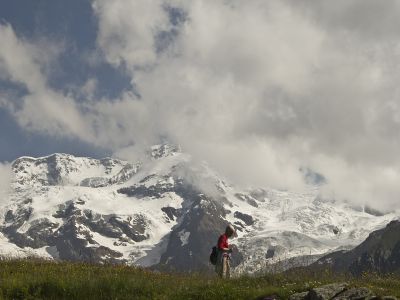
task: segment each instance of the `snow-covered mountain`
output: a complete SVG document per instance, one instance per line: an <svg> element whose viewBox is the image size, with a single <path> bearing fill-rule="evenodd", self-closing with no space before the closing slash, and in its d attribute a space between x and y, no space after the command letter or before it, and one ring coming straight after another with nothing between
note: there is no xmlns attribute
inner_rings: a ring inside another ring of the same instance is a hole
<svg viewBox="0 0 400 300"><path fill-rule="evenodd" d="M365 239L371 231L384 227L390 221L397 218L397 212L381 215L321 197L317 186L311 186L303 193L276 190L265 187L243 189L231 185L204 163L200 165L194 164L190 156L180 151L179 147L165 144L151 147L146 160L139 162L130 162L109 158L99 160L63 154L56 154L40 158L22 157L13 162L12 168L15 176L11 193L0 209L0 255L15 257L37 255L48 258L97 262L120 262L161 269L190 270L209 270L208 258L210 250L229 221L238 229L238 238L232 241L238 247L233 258L237 272L254 272L287 262L291 264L310 264L322 255L335 250L354 247Z"/></svg>
<svg viewBox="0 0 400 300"><path fill-rule="evenodd" d="M329 267L333 271L341 273L349 273L358 276L368 272L379 273L400 273L400 221L394 220L388 224L385 228L380 229L369 234L368 238L362 243L353 249L348 251L339 251L331 253L318 260L312 267L323 268Z"/></svg>

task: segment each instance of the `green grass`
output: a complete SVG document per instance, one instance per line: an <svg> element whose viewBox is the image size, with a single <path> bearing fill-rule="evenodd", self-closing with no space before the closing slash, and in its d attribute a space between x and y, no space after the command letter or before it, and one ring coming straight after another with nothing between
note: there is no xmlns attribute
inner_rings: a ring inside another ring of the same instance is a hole
<svg viewBox="0 0 400 300"><path fill-rule="evenodd" d="M285 299L291 294L296 292L305 291L311 287L318 286L328 283L347 281L353 286L362 286L369 287L378 295L394 295L400 297L400 277L393 275L380 276L372 274L366 274L359 278L354 278L330 274L329 272L323 271L312 273L299 270L285 274L268 275L256 277L244 277L228 280L221 280L213 276L189 274L154 273L143 269L125 266L97 265L64 262L59 263L36 260L8 260L0 262L0 299L186 299L256 299L260 297L273 294L278 295L281 299Z"/></svg>

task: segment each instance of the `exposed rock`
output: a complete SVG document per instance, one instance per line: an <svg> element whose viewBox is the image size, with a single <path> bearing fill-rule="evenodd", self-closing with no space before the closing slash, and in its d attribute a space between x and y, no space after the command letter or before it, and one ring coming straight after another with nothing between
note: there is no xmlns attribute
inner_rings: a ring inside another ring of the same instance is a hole
<svg viewBox="0 0 400 300"><path fill-rule="evenodd" d="M368 288L362 287L348 288L348 285L345 283L335 283L326 285L320 287L314 288L307 292L297 293L290 296L288 300L365 300L380 299L384 299L387 297L381 297L379 298L373 295L373 294Z"/></svg>
<svg viewBox="0 0 400 300"><path fill-rule="evenodd" d="M63 260L75 261L102 262L121 263L125 261L118 259L123 255L120 253L112 250L95 242L92 237L89 230L86 229L77 219L73 217L65 224L57 232L55 245L59 254L59 258ZM91 244L90 248L87 244Z"/></svg>
<svg viewBox="0 0 400 300"><path fill-rule="evenodd" d="M119 172L119 173L114 176L109 180L109 184L120 184L125 182L132 178L139 170L141 166L141 164L140 163L134 164L127 163Z"/></svg>
<svg viewBox="0 0 400 300"><path fill-rule="evenodd" d="M171 156L181 151L179 146L168 144L163 144L159 145L155 145L151 147L151 151L150 154L152 158L157 159L164 157Z"/></svg>
<svg viewBox="0 0 400 300"><path fill-rule="evenodd" d="M372 232L366 240L354 249L349 251L338 251L325 256L316 262L316 266L328 265L333 271L344 272L350 272L355 275L359 275L366 271L374 271L380 273L399 272L400 268L400 221L391 221L385 228Z"/></svg>
<svg viewBox="0 0 400 300"><path fill-rule="evenodd" d="M257 190L253 190L250 192L250 196L257 200L257 201L261 202L265 202L265 199L268 198L268 192L263 189L255 189Z"/></svg>
<svg viewBox="0 0 400 300"><path fill-rule="evenodd" d="M136 215L135 217L130 220L122 220L118 217L111 217L109 220L110 224L120 228L124 234L133 240L133 241L138 242L142 241L148 238L148 236L145 232L147 227L147 221L145 217L141 215Z"/></svg>
<svg viewBox="0 0 400 300"><path fill-rule="evenodd" d="M114 238L118 238L122 237L123 233L122 229L118 226L109 222L109 217L93 213L93 212L89 210L85 210L85 214L86 218L84 221L85 223L92 231L97 232L102 235L107 237Z"/></svg>
<svg viewBox="0 0 400 300"><path fill-rule="evenodd" d="M36 248L40 248L48 245L52 245L53 236L54 230L58 228L59 224L58 223L54 223L45 218L43 219L38 219L33 222L32 223L29 229L27 230L26 235L30 238L32 239L32 243L29 247Z"/></svg>
<svg viewBox="0 0 400 300"><path fill-rule="evenodd" d="M175 187L173 184L165 182L161 182L163 183L158 183L149 187L145 185L135 185L130 187L122 188L117 190L118 193L125 194L130 197L142 198L149 197L155 198L159 198L165 193L169 192L173 192Z"/></svg>
<svg viewBox="0 0 400 300"><path fill-rule="evenodd" d="M224 208L218 200L203 194L192 185L182 182L177 182L175 192L184 199L182 215L182 220L172 231L169 237L169 241L165 252L161 257L159 268L169 269L182 271L195 270L210 270L208 263L204 258L209 256L209 251L215 244L219 236L225 229L226 225ZM237 248L233 248L233 265L237 265L243 259Z"/></svg>
<svg viewBox="0 0 400 300"><path fill-rule="evenodd" d="M208 261L203 259L208 256L210 250L215 244L217 240L219 232L221 232L225 229L226 223L223 219L224 213L222 207L189 186L182 186L179 192L185 200L185 209L182 222L172 230L165 253L161 256L160 267L165 267L168 269L173 269L183 271L190 269L204 270L208 269ZM183 236L182 232L186 233Z"/></svg>
<svg viewBox="0 0 400 300"><path fill-rule="evenodd" d="M273 248L269 248L271 249L268 249L266 254L265 257L266 259L273 258L275 254L275 249Z"/></svg>
<svg viewBox="0 0 400 300"><path fill-rule="evenodd" d="M297 293L290 296L289 295L289 300L303 300L307 299L307 297L309 293L310 292L304 292L300 293Z"/></svg>
<svg viewBox="0 0 400 300"><path fill-rule="evenodd" d="M105 169L105 173L109 175L116 166L120 166L122 165L122 161L113 158L107 157L108 158L104 158L99 161L101 165L103 165Z"/></svg>
<svg viewBox="0 0 400 300"><path fill-rule="evenodd" d="M349 284L343 283L336 283L332 284L326 285L320 287L311 289L307 296L307 300L328 300L332 299L347 289L348 285Z"/></svg>
<svg viewBox="0 0 400 300"><path fill-rule="evenodd" d="M81 181L79 185L85 187L94 187L92 188L104 187L108 185L110 180L104 177L93 177L91 178L87 178Z"/></svg>
<svg viewBox="0 0 400 300"><path fill-rule="evenodd" d="M173 221L181 215L181 210L169 206L167 207L162 207L161 210L166 214L169 219Z"/></svg>
<svg viewBox="0 0 400 300"><path fill-rule="evenodd" d="M140 167L140 164L133 164L127 163L117 174L110 178L102 177L95 177L87 178L81 181L79 185L82 186L95 188L104 187L114 184L121 184L127 181L135 175L138 171Z"/></svg>
<svg viewBox="0 0 400 300"><path fill-rule="evenodd" d="M254 198L251 197L251 196L240 193L236 193L235 196L237 198L255 207L258 207L258 205Z"/></svg>
<svg viewBox="0 0 400 300"><path fill-rule="evenodd" d="M100 160L89 158L77 157L67 154L57 153L49 156L40 158L22 157L15 160L12 165L12 169L15 175L15 182L21 186L34 186L38 184L44 186L71 185L79 184L76 180L74 175L79 173L80 169L90 169L95 170L100 168L105 171L106 174L110 174L112 170L122 168L127 163L116 159L108 158ZM108 179L101 179L94 177L82 182L84 186L91 184L94 186L105 184Z"/></svg>
<svg viewBox="0 0 400 300"><path fill-rule="evenodd" d="M263 268L281 270L291 267L308 265L316 260L320 254L333 246L325 241L336 234L335 241L346 249L347 243L357 240L375 225L392 216L388 215L378 220L370 214L339 211L331 202L316 201L317 191L313 189L303 194L265 188L245 190L227 183L207 164L192 164L190 156L179 152L179 147L168 145L159 145L152 148L150 160L143 161L144 165L108 158L100 160L63 154L57 154L41 158L22 157L13 163L15 178L11 185L11 192L1 220L0 230L5 242L12 244L7 251L13 251L19 246L18 253L26 254L30 252L48 257L77 260L88 260L94 262L125 261L143 266L156 266L188 271L212 270L208 265L209 252L228 222L232 222L239 233L239 238L230 242L237 243L247 258L236 271L253 273ZM383 261L393 259L389 263L397 264L396 248L389 242L395 239L388 239L390 247L377 248L358 261L365 265L364 260L374 266L383 266ZM236 250L233 254L233 266L242 260L242 253ZM346 266L360 269L358 265L350 263ZM352 220L352 224L343 225L344 220ZM358 223L366 224L365 228L358 228ZM45 247L51 251L43 252Z"/></svg>
<svg viewBox="0 0 400 300"><path fill-rule="evenodd" d="M16 229L20 227L28 220L31 215L33 211L33 208L29 206L21 205L15 210L16 211L10 210L7 211L5 217L5 222L9 224L5 227L9 229L7 230Z"/></svg>
<svg viewBox="0 0 400 300"><path fill-rule="evenodd" d="M234 213L234 217L239 219L243 221L247 226L253 225L254 223L253 217L247 214L237 211Z"/></svg>
<svg viewBox="0 0 400 300"><path fill-rule="evenodd" d="M368 298L373 296L371 291L368 289L364 287L360 287L362 288L353 288L346 290L333 298L335 300L341 300L356 299L360 300L364 299L368 299Z"/></svg>

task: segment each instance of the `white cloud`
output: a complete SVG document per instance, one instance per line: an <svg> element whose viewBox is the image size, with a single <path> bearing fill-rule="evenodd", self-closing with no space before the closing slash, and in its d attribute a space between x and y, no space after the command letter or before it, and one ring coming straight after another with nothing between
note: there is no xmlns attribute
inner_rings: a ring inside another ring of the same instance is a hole
<svg viewBox="0 0 400 300"><path fill-rule="evenodd" d="M0 38L2 41L2 47L0 47L0 69L4 76L11 81L16 83L21 84L27 88L28 94L22 98L22 106L16 105L12 101L2 98L1 104L3 108L7 108L16 118L19 124L24 128L30 130L42 131L54 135L69 135L92 139L90 131L74 99L54 91L47 86L47 80L44 68L51 57L56 51L46 43L37 45L25 40L18 38L10 25L0 25Z"/></svg>
<svg viewBox="0 0 400 300"><path fill-rule="evenodd" d="M0 161L0 203L1 207L4 204L8 203L6 198L8 197L8 193L9 191L12 178L11 165L8 163L1 163Z"/></svg>
<svg viewBox="0 0 400 300"><path fill-rule="evenodd" d="M107 60L113 64L118 66L122 63L126 63L128 67L139 66L144 66L155 62L157 56L155 46L155 36L159 30L164 28L169 25L168 18L165 11L162 6L163 1L159 0L154 0L150 1L144 0L127 1L121 0L110 1L104 0L97 0L93 2L93 7L100 20L99 27L98 43L105 53Z"/></svg>
<svg viewBox="0 0 400 300"><path fill-rule="evenodd" d="M135 16L135 9L127 7L119 15L117 3L105 19L98 10L100 28L125 45L138 42L147 47L149 57L131 59L134 47L103 47L107 57L117 57L131 69L146 64L151 67L134 71L133 79L142 97L139 115L136 108L131 111L132 120L126 124L136 138L141 138L140 132L143 128L147 139L151 134L167 136L200 159L205 159L238 182L265 184L281 188L297 188L300 184L298 167L308 165L326 176L329 182L327 190L334 190L337 197L358 202L392 203L400 193L395 180L400 174L400 162L396 153L399 148L399 109L397 81L400 73L395 66L399 61L399 44L391 38L385 39L373 32L383 30L378 19L369 21L370 32L365 32L360 24L363 19L359 14L357 20L349 16L343 26L338 19L341 11L348 9L344 2L311 5L305 2L294 5L280 1L190 1L152 2L148 12L157 11L145 22L146 28L129 23L136 28L120 26L128 15ZM173 43L165 52L156 54L154 46L154 27L164 31L170 28L161 9L167 5L176 5L185 11L187 17ZM362 8L363 14L374 13L374 5L358 2L351 7L353 17L357 15L357 7ZM392 15L397 6L383 7L377 7L385 15ZM321 11L330 16L330 21L321 20L315 12ZM99 43L102 47L103 35L100 31ZM126 102L127 108L134 105L130 102ZM148 36L144 44L142 35ZM327 10L327 6L337 10Z"/></svg>
<svg viewBox="0 0 400 300"><path fill-rule="evenodd" d="M400 193L397 182L400 176L400 160L397 153L400 148L400 91L398 84L400 77L400 48L398 26L391 27L399 10L398 3L390 1L384 6L373 1L321 1L317 4L306 1L181 1L177 0L133 1L114 1L94 0L93 5L99 24L97 61L100 52L111 65L125 67L140 96L128 91L117 99L91 99L96 87L93 81L81 86L90 100L80 105L70 96L57 93L46 86L46 74L41 71L40 46L17 38L9 26L0 26L0 38L7 41L7 47L0 48L0 68L13 80L25 84L30 92L22 109L13 111L21 125L55 134L71 134L94 144L111 147L121 155L128 156L132 143L137 150L164 137L179 144L199 160L206 160L235 182L271 186L279 188L301 188L300 166L308 166L325 175L329 182L325 192L335 194L338 198L385 207L399 207L396 200ZM182 11L184 18L180 24L172 24L169 6ZM163 34L169 38L164 48L156 48ZM378 16L384 16L393 21L383 22Z"/></svg>

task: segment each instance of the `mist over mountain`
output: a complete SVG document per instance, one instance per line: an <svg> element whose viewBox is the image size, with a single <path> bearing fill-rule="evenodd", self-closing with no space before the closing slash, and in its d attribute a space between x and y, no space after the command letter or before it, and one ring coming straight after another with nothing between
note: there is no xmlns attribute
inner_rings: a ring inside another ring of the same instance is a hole
<svg viewBox="0 0 400 300"><path fill-rule="evenodd" d="M274 189L267 186L245 188L233 185L206 163L199 164L178 147L170 144L160 144L147 149L147 158L139 161L128 161L112 158L96 159L57 153L43 158L21 157L12 163L12 178L9 195L2 200L0 209L1 255L14 257L39 256L43 258L102 263L124 263L164 270L195 271L213 271L207 260L211 249L228 223L234 224L239 237L230 242L234 244L233 264L237 273L253 273L267 270L277 263L290 262L287 266L280 265L281 270L294 265L308 265L327 253L340 249L350 249L363 241L371 231L381 228L398 216L398 210L387 213L375 213L362 207L322 197L320 182L309 185L307 189L301 192ZM303 179L309 181L310 170Z"/></svg>
<svg viewBox="0 0 400 300"><path fill-rule="evenodd" d="M0 51L0 110L7 120L3 125L8 158L23 146L28 156L34 147L36 153L50 153L45 145L71 142L76 152L92 152L98 158L100 150L129 161L152 145L166 140L179 145L199 163L206 161L221 174L237 185L271 186L276 189L301 190L306 188L298 168L308 168L324 176L327 182L322 188L324 196L382 209L398 208L400 165L398 154L399 144L398 57L398 17L400 7L396 1L381 3L374 1L322 1L312 4L305 1L200 1L160 0L108 1L104 0L57 2L45 6L39 3L24 4L21 10L15 8L13 2L2 4L0 37L3 42Z"/></svg>

